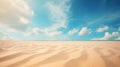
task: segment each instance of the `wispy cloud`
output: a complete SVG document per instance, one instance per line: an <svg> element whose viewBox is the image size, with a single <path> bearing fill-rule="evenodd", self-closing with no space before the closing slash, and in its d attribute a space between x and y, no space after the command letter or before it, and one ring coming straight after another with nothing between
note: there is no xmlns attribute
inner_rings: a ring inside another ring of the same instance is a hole
<svg viewBox="0 0 120 67"><path fill-rule="evenodd" d="M50 1L46 3L46 5L50 12L51 20L53 21L53 25L48 29L55 30L56 30L60 28L66 28L68 19L70 17L68 15L70 7L70 4L67 4L71 1L69 0L61 0L63 1L59 0L58 1L52 0L54 1Z"/></svg>
<svg viewBox="0 0 120 67"><path fill-rule="evenodd" d="M96 30L98 32L103 32L109 29L109 27L107 26L103 26L105 27L101 27Z"/></svg>
<svg viewBox="0 0 120 67"><path fill-rule="evenodd" d="M53 37L61 35L63 32L58 30L60 28L66 28L67 26L68 19L69 17L68 12L69 14L70 4L67 4L71 1L69 0L61 0L63 1L59 0L55 1L56 0L49 0L51 1L47 1L45 5L48 10L49 10L50 14L50 18L52 21L52 25L48 27L42 28L36 27L32 28L32 33L30 33L36 35L40 36L40 35L49 37Z"/></svg>
<svg viewBox="0 0 120 67"><path fill-rule="evenodd" d="M103 24L104 26L103 22L111 22L115 20L120 18L119 13L120 12L117 12L113 13L107 13L98 17L94 18L92 19L94 20L89 20L85 21L90 23L87 24L88 26L97 24L102 25Z"/></svg>

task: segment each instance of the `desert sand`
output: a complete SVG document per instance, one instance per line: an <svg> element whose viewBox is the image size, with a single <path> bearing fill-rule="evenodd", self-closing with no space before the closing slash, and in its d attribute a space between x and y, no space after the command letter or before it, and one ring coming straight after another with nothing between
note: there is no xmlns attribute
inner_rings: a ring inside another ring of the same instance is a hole
<svg viewBox="0 0 120 67"><path fill-rule="evenodd" d="M120 67L120 41L0 41L0 67Z"/></svg>

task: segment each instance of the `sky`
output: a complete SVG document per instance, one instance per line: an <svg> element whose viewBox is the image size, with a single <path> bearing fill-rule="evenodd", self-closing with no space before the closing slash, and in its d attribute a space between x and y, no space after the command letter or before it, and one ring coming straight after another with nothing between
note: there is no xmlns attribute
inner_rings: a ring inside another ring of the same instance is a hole
<svg viewBox="0 0 120 67"><path fill-rule="evenodd" d="M120 0L0 0L0 40L120 40Z"/></svg>

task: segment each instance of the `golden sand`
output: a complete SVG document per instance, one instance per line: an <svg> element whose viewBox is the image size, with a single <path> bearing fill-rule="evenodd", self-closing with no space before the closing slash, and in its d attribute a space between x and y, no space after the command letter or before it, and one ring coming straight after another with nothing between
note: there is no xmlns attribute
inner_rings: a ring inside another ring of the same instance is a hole
<svg viewBox="0 0 120 67"><path fill-rule="evenodd" d="M120 42L118 41L0 41L0 67L120 67Z"/></svg>

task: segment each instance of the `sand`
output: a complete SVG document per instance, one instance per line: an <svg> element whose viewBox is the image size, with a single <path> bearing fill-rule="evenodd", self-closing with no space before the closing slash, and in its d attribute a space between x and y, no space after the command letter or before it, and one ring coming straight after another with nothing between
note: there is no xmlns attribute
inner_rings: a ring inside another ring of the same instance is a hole
<svg viewBox="0 0 120 67"><path fill-rule="evenodd" d="M120 41L0 41L0 67L120 67Z"/></svg>

